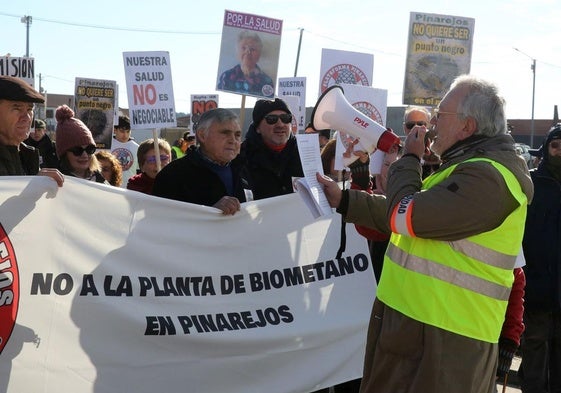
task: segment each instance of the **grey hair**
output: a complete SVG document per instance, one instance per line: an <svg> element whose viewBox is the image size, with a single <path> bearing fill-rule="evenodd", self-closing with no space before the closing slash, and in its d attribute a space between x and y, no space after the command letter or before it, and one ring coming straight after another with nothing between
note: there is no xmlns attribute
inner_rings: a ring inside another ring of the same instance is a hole
<svg viewBox="0 0 561 393"><path fill-rule="evenodd" d="M507 134L507 125L505 113L505 101L503 97L499 95L498 88L492 83L471 75L460 75L452 83L450 90L461 87L467 87L468 93L457 107L458 116L463 119L470 117L474 118L477 123L477 130L474 135L481 135L491 137L496 135Z"/></svg>
<svg viewBox="0 0 561 393"><path fill-rule="evenodd" d="M263 47L263 43L258 33L257 33L253 31L243 30L238 34L237 43L239 43L245 39L251 39L255 41L259 46L261 50Z"/></svg>
<svg viewBox="0 0 561 393"><path fill-rule="evenodd" d="M419 111L423 113L424 113L430 123L431 115L430 111L425 107L421 106L409 106L405 109L403 121L404 120L405 122L407 118L410 113L414 111Z"/></svg>
<svg viewBox="0 0 561 393"><path fill-rule="evenodd" d="M235 113L230 110L222 108L216 108L205 112L201 115L199 120L195 127L195 131L197 132L201 130L207 135L210 128L214 123L222 123L230 121L235 121L239 123L239 117Z"/></svg>

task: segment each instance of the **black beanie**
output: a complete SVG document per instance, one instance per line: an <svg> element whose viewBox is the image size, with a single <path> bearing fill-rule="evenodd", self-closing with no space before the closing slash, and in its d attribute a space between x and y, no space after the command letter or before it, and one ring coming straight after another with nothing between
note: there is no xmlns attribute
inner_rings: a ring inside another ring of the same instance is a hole
<svg viewBox="0 0 561 393"><path fill-rule="evenodd" d="M270 100L258 100L255 105L252 114L254 126L257 127L262 119L268 114L276 110L280 110L284 111L289 114L291 113L286 103L282 99L276 98L274 101Z"/></svg>
<svg viewBox="0 0 561 393"><path fill-rule="evenodd" d="M543 159L545 163L549 162L548 146L550 142L557 139L561 139L561 123L557 123L557 124L551 127L546 137L541 148L543 152Z"/></svg>
<svg viewBox="0 0 561 393"><path fill-rule="evenodd" d="M547 135L546 139L544 143L544 147L547 147L552 140L557 139L561 139L561 123L557 123L556 125L552 126Z"/></svg>

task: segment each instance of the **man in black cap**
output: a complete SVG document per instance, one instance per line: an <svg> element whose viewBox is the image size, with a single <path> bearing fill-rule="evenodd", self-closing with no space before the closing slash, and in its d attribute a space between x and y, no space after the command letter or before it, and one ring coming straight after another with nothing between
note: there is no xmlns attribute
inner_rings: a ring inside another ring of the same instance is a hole
<svg viewBox="0 0 561 393"><path fill-rule="evenodd" d="M552 392L561 390L561 202L561 122L551 128L540 149L544 157L538 167L530 172L534 187L534 197L528 208L523 243L523 247L526 264L524 268L526 279L524 313L525 330L522 337L522 360L519 370L522 392Z"/></svg>
<svg viewBox="0 0 561 393"><path fill-rule="evenodd" d="M55 144L46 133L46 124L43 120L35 119L34 122L34 130L30 133L28 138L23 143L27 145L33 147L39 151L39 163L41 168L58 168L58 158L56 154L56 149Z"/></svg>
<svg viewBox="0 0 561 393"><path fill-rule="evenodd" d="M250 126L245 140L242 144L240 154L236 160L242 160L247 169L253 194L255 200L293 193L292 178L304 176L295 136L291 132L292 115L287 105L283 100L277 98L273 100L258 100L255 105L252 116L254 121Z"/></svg>
<svg viewBox="0 0 561 393"><path fill-rule="evenodd" d="M39 151L27 145L22 142L28 137L33 116L34 103L44 103L44 98L28 84L19 78L4 76L0 76L0 176L14 175L18 176L33 175L43 175L53 178L61 187L64 180L62 175L56 168L39 168Z"/></svg>

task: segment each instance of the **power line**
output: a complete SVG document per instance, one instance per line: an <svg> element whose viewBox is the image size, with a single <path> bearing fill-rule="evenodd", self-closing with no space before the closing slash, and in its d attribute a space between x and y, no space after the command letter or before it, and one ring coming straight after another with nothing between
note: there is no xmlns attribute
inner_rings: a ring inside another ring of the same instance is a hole
<svg viewBox="0 0 561 393"><path fill-rule="evenodd" d="M55 20L37 17L33 16L33 21L39 21L63 25L109 30L149 33L173 34L190 35L220 35L222 31L184 31L170 30L148 29L125 27L111 26L95 25L78 23ZM0 15L4 16L18 18L19 20L22 16L10 14L0 12Z"/></svg>

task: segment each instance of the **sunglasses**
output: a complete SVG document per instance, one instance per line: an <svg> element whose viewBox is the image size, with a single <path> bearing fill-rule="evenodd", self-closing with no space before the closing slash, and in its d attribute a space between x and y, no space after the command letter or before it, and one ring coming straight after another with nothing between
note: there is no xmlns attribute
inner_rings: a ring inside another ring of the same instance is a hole
<svg viewBox="0 0 561 393"><path fill-rule="evenodd" d="M94 154L96 150L96 146L92 145L89 145L85 148L78 146L74 147L68 150L70 152L75 156L77 157L81 156L85 151L89 157L90 156Z"/></svg>
<svg viewBox="0 0 561 393"><path fill-rule="evenodd" d="M410 130L411 129L416 125L417 126L426 126L427 124L427 122L425 121L411 121L405 123L405 127Z"/></svg>
<svg viewBox="0 0 561 393"><path fill-rule="evenodd" d="M292 122L292 115L290 114L283 114L277 115L273 114L269 114L264 117L264 118L267 123L267 124L272 125L276 124L280 117L281 122L285 124L288 124Z"/></svg>
<svg viewBox="0 0 561 393"><path fill-rule="evenodd" d="M152 155L153 156L149 156L146 158L146 162L151 164L156 163L156 156ZM160 156L160 162L167 161L171 158L169 157L171 156L163 154L161 155Z"/></svg>
<svg viewBox="0 0 561 393"><path fill-rule="evenodd" d="M441 108L437 107L433 109L431 118L436 118L436 120L439 120L442 115L457 115L460 113L456 112L449 112L440 110L440 109Z"/></svg>
<svg viewBox="0 0 561 393"><path fill-rule="evenodd" d="M556 149L560 147L561 147L561 141L557 141L553 140L555 141L551 141L549 145L551 148Z"/></svg>

